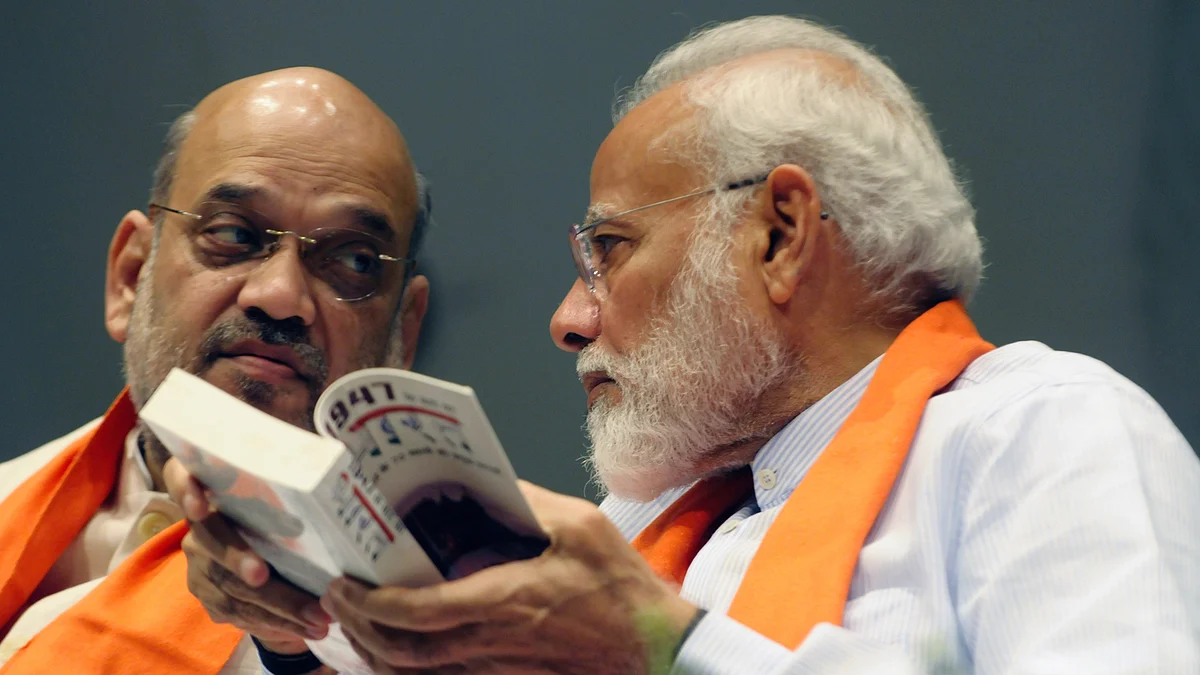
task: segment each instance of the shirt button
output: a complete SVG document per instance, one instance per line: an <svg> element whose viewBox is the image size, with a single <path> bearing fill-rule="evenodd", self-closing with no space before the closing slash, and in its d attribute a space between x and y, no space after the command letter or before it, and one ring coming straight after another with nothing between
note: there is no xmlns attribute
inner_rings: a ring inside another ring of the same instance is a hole
<svg viewBox="0 0 1200 675"><path fill-rule="evenodd" d="M154 511L150 511L141 516L137 522L136 527L137 534L144 540L149 540L162 531L171 526L174 522L170 517L165 514Z"/></svg>
<svg viewBox="0 0 1200 675"><path fill-rule="evenodd" d="M760 487L765 490L771 490L776 484L776 475L774 470L770 469L762 469L757 472L757 479Z"/></svg>
<svg viewBox="0 0 1200 675"><path fill-rule="evenodd" d="M739 521L727 520L718 528L717 533L722 535L730 533L738 527Z"/></svg>

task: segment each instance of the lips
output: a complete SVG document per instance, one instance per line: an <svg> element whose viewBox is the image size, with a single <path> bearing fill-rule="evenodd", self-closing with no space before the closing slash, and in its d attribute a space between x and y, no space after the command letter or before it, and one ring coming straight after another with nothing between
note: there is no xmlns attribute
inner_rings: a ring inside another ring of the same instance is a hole
<svg viewBox="0 0 1200 675"><path fill-rule="evenodd" d="M293 350L287 347L267 344L254 340L244 340L236 343L219 353L217 357L231 359L248 368L267 372L278 377L295 377L301 379L307 379L312 375L306 371L303 362Z"/></svg>
<svg viewBox="0 0 1200 675"><path fill-rule="evenodd" d="M608 384L615 384L615 381L605 373L597 371L584 374L580 378L584 388L588 396L588 404L589 408L593 405L595 401L603 392L602 386Z"/></svg>

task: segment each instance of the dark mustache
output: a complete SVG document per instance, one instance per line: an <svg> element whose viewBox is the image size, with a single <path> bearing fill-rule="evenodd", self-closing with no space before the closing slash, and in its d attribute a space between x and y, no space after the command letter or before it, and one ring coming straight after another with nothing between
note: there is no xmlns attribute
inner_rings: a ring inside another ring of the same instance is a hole
<svg viewBox="0 0 1200 675"><path fill-rule="evenodd" d="M243 340L258 340L268 345L288 347L296 354L302 365L303 371L301 375L319 384L324 383L328 375L328 367L323 352L311 343L308 327L296 318L276 320L258 308L250 308L241 316L224 321L212 327L206 335L201 345L200 351L207 365L212 363L236 343Z"/></svg>

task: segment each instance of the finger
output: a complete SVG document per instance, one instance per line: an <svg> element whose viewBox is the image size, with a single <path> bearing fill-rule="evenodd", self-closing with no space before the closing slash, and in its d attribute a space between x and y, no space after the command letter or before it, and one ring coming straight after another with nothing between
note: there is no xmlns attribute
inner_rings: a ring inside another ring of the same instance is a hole
<svg viewBox="0 0 1200 675"><path fill-rule="evenodd" d="M565 498L566 496L552 491L530 482L522 479L518 479L518 486L526 499L533 506L535 502L540 502L553 497Z"/></svg>
<svg viewBox="0 0 1200 675"><path fill-rule="evenodd" d="M518 486L531 508L536 511L552 511L566 507L570 509L581 507L596 507L591 501L568 495L561 494L527 481L518 479Z"/></svg>
<svg viewBox="0 0 1200 675"><path fill-rule="evenodd" d="M262 639L279 642L298 639L321 639L328 634L328 624L306 624L280 615L265 608L227 593L223 588L206 577L194 578L189 573L189 589L200 601L214 622L231 624Z"/></svg>
<svg viewBox="0 0 1200 675"><path fill-rule="evenodd" d="M570 522L582 515L598 512L596 506L590 501L554 492L523 480L518 480L518 485L529 506L542 529L554 540L557 525L566 522ZM602 520L607 522L607 518L601 516Z"/></svg>
<svg viewBox="0 0 1200 675"><path fill-rule="evenodd" d="M192 476L178 459L172 457L164 466L163 475L170 498L182 507L187 518L192 521L200 521L210 513L210 506L203 486Z"/></svg>
<svg viewBox="0 0 1200 675"><path fill-rule="evenodd" d="M454 675L462 673L470 673L474 675L511 675L517 673L524 675L555 675L561 671L547 667L545 663L531 662L525 657L484 657L474 658L464 663L443 665L434 668L428 667L409 667L386 664L375 654L367 650L348 633L345 638L356 653L376 675L409 675Z"/></svg>
<svg viewBox="0 0 1200 675"><path fill-rule="evenodd" d="M212 561L198 561L194 564L189 560L188 589L207 606L211 604L219 610L228 613L235 613L233 607L253 606L266 613L290 623L299 624L304 628L315 628L326 629L332 620L321 608L311 595L279 579L273 579L259 587L250 587L230 572ZM263 616L258 611L254 616Z"/></svg>
<svg viewBox="0 0 1200 675"><path fill-rule="evenodd" d="M263 585L269 579L270 571L266 562L256 554L229 519L217 512L198 522L192 523L190 533L194 539L195 552L215 561L226 569L232 571L248 584L255 587Z"/></svg>
<svg viewBox="0 0 1200 675"><path fill-rule="evenodd" d="M232 601L228 607L228 613L231 617L229 623L264 640L279 642L297 639L307 639L320 640L328 635L329 625L320 626L297 623L267 611L256 605L239 601Z"/></svg>
<svg viewBox="0 0 1200 675"><path fill-rule="evenodd" d="M416 673L426 674L433 673L449 675L455 673L477 672L467 666L465 661L456 662L452 661L439 661L435 659L426 659L424 663L417 664L406 660L403 656L393 659L388 656L389 649L370 645L362 641L356 634L346 633L347 639L353 649L370 667L373 673L389 673L394 675Z"/></svg>
<svg viewBox="0 0 1200 675"><path fill-rule="evenodd" d="M419 588L407 588L390 586L371 589L349 578L334 579L325 597L332 601L333 614L337 619L352 614L390 627L422 631L444 630L467 624L483 622L500 614L524 582L537 576L527 569L535 560L518 561L492 567L461 579Z"/></svg>

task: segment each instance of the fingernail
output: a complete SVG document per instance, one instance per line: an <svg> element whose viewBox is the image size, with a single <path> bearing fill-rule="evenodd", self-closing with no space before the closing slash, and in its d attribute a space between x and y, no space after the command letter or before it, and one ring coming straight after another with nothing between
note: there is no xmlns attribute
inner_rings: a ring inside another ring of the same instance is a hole
<svg viewBox="0 0 1200 675"><path fill-rule="evenodd" d="M323 639L328 633L328 627L307 627L305 630L306 635L311 639L318 640Z"/></svg>
<svg viewBox="0 0 1200 675"><path fill-rule="evenodd" d="M244 558L239 564L239 571L240 575L245 582L253 586L257 586L261 584L260 575L260 563L256 560L252 558Z"/></svg>
<svg viewBox="0 0 1200 675"><path fill-rule="evenodd" d="M200 520L204 517L201 513L199 500L192 494L188 493L183 496L182 503L183 508L187 517L192 520Z"/></svg>
<svg viewBox="0 0 1200 675"><path fill-rule="evenodd" d="M324 626L330 623L332 618L317 604L307 606L302 609L301 614L302 618L307 622L316 626Z"/></svg>
<svg viewBox="0 0 1200 675"><path fill-rule="evenodd" d="M319 603L322 609L331 617L335 615L333 604L331 599L328 594L326 594L320 598Z"/></svg>

